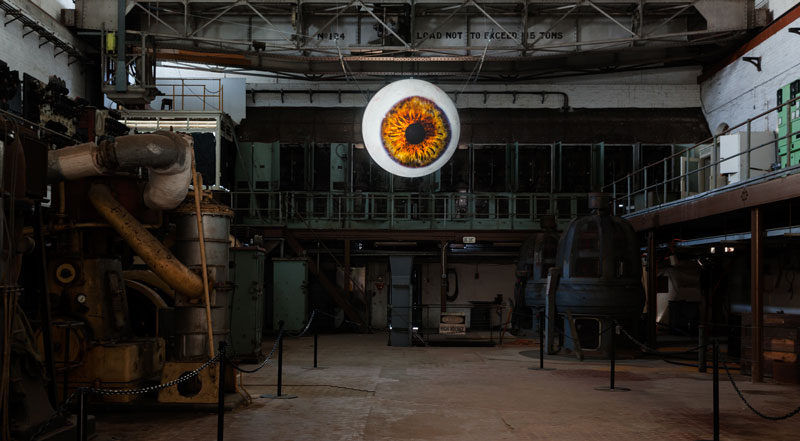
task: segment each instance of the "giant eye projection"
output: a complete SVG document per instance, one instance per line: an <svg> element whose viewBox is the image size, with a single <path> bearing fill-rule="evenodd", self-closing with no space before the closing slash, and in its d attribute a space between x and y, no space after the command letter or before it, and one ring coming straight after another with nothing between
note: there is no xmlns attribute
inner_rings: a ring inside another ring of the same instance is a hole
<svg viewBox="0 0 800 441"><path fill-rule="evenodd" d="M362 133L364 142L370 155L377 164L392 174L405 177L418 177L432 173L440 168L451 158L457 147L460 131L460 122L455 106L446 93L431 83L413 79L407 79L392 83L379 90L367 105L362 122Z"/></svg>

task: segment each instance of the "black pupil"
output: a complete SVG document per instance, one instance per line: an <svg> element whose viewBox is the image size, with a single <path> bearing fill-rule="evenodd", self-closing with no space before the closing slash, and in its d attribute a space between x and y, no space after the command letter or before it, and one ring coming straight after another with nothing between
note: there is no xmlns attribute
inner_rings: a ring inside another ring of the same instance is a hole
<svg viewBox="0 0 800 441"><path fill-rule="evenodd" d="M416 122L409 125L406 129L405 133L406 141L410 144L419 144L425 140L425 128L420 122Z"/></svg>

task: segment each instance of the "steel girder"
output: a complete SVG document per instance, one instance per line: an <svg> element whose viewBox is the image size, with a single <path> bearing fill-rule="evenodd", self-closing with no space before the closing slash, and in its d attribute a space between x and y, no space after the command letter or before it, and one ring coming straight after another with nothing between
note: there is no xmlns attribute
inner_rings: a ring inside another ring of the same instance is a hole
<svg viewBox="0 0 800 441"><path fill-rule="evenodd" d="M412 74L458 77L473 76L476 64L482 61L481 78L498 79L500 75L523 79L560 73L575 74L709 62L734 46L753 25L752 1L726 0L532 0L515 2L506 0L391 0L375 4L360 0L248 0L228 1L190 0L174 2L133 0L131 13L140 24L128 32L145 34L155 39L159 58L233 67L237 69L345 78L358 75Z"/></svg>

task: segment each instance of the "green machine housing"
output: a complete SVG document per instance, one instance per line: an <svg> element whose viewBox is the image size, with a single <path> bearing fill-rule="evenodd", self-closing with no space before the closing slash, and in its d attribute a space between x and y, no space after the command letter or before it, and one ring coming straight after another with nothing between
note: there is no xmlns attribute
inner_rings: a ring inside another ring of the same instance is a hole
<svg viewBox="0 0 800 441"><path fill-rule="evenodd" d="M235 163L235 193L232 201L234 209L245 207L250 208L244 215L245 221L259 219L258 210L275 210L281 207L274 206L275 201L268 198L259 197L258 192L278 191L280 182L280 146L278 142L269 143L255 142L238 142L237 147L237 155Z"/></svg>
<svg viewBox="0 0 800 441"><path fill-rule="evenodd" d="M264 319L265 295L264 285L266 253L264 249L257 247L237 247L230 249L231 272L234 289L231 308L231 320L230 339L233 352L237 358L259 357L261 353L261 345Z"/></svg>
<svg viewBox="0 0 800 441"><path fill-rule="evenodd" d="M776 91L778 108L778 148L781 167L793 166L800 163L800 133L794 133L800 131L800 100L788 105L782 105L782 104L795 98L800 95L800 79L798 79L782 87ZM791 140L787 139L787 135L790 131L795 134L791 136ZM788 154L787 151L787 145L789 145Z"/></svg>

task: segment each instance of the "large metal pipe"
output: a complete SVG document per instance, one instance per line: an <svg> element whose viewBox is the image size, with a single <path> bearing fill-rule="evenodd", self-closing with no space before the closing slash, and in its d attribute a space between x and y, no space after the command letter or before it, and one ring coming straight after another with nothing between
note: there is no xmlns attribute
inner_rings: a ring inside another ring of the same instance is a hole
<svg viewBox="0 0 800 441"><path fill-rule="evenodd" d="M182 202L186 195L191 178L191 162L192 144L191 137L163 131L152 134L131 135L118 137L113 141L103 141L99 145L92 142L50 151L48 155L48 179L49 183L114 173L118 170L133 169L137 167L148 167L149 179L144 191L144 201L149 208L164 210L173 209Z"/></svg>
<svg viewBox="0 0 800 441"><path fill-rule="evenodd" d="M126 242L161 279L177 291L188 297L194 298L203 295L204 289L203 282L199 275L193 272L182 263L157 239L116 200L107 186L102 184L93 184L89 191L89 199L97 211L118 233Z"/></svg>
<svg viewBox="0 0 800 441"><path fill-rule="evenodd" d="M202 187L202 178L200 174L196 172L195 164L193 160L192 167L192 175L194 191L194 199L197 219L198 241L200 249L202 275L204 288L204 304L207 322L207 331L209 350L209 357L214 358L214 348L210 298L208 283L208 269L206 255L204 230L203 225L203 216L201 211L200 194Z"/></svg>

